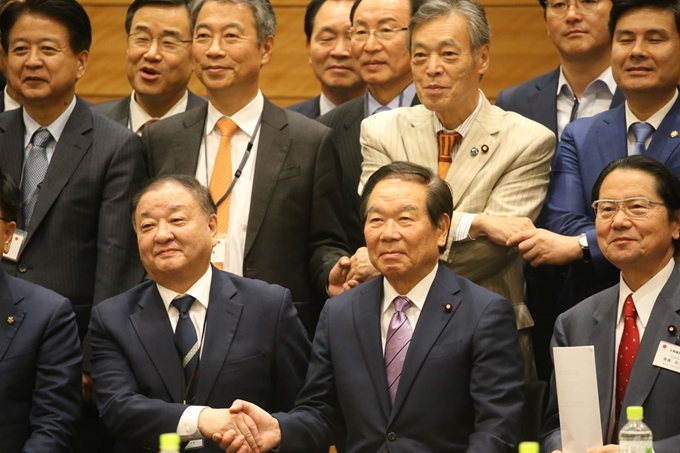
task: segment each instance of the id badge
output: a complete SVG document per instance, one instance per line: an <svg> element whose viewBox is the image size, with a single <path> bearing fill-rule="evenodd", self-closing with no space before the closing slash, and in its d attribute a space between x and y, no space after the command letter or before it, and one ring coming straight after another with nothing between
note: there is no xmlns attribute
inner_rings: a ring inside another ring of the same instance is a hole
<svg viewBox="0 0 680 453"><path fill-rule="evenodd" d="M22 230L16 229L10 244L10 247L8 252L4 254L3 258L16 262L18 258L19 253L25 241L27 236L27 232Z"/></svg>
<svg viewBox="0 0 680 453"><path fill-rule="evenodd" d="M227 238L226 234L218 236L217 244L213 247L211 257L211 262L215 264L224 264L226 257L226 252Z"/></svg>
<svg viewBox="0 0 680 453"><path fill-rule="evenodd" d="M662 341L659 344L656 354L654 358L653 365L678 373L680 373L680 346L668 342Z"/></svg>
<svg viewBox="0 0 680 453"><path fill-rule="evenodd" d="M189 451L198 449L202 449L204 447L204 443L203 439L199 439L195 440L189 441L183 451Z"/></svg>

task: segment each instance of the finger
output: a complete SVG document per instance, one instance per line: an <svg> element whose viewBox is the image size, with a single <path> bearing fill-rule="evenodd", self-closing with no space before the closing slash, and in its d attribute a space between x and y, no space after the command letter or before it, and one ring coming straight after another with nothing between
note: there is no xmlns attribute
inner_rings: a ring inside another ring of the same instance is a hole
<svg viewBox="0 0 680 453"><path fill-rule="evenodd" d="M233 414L238 413L244 410L244 402L238 399L234 401L229 409L229 412Z"/></svg>
<svg viewBox="0 0 680 453"><path fill-rule="evenodd" d="M233 441L225 445L224 439L220 444L220 449L224 449L228 453L235 453L239 452L242 447L247 447L244 436L240 434L234 436L235 437ZM234 430L229 430L232 431Z"/></svg>
<svg viewBox="0 0 680 453"><path fill-rule="evenodd" d="M249 416L244 414L241 416L237 417L235 421L238 431L245 437L245 441L251 449L255 452L259 452L259 446L262 445L257 426Z"/></svg>

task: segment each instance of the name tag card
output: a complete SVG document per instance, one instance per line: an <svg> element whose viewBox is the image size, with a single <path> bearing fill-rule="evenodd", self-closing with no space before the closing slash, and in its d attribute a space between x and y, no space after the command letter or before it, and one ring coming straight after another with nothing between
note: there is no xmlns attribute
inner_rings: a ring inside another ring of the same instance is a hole
<svg viewBox="0 0 680 453"><path fill-rule="evenodd" d="M17 229L15 232L11 241L9 251L2 257L12 261L17 261L18 256L24 242L27 236L27 232Z"/></svg>
<svg viewBox="0 0 680 453"><path fill-rule="evenodd" d="M217 244L213 247L211 257L211 262L215 264L221 264L225 262L226 256L226 246L227 244L226 235L220 235L218 238Z"/></svg>
<svg viewBox="0 0 680 453"><path fill-rule="evenodd" d="M680 346L668 342L662 341L659 344L653 363L653 365L679 373L680 373Z"/></svg>

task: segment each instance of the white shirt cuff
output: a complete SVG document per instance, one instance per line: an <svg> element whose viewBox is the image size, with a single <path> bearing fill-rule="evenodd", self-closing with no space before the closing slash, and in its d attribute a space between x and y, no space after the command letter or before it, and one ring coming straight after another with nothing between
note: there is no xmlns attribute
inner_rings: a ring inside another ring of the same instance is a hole
<svg viewBox="0 0 680 453"><path fill-rule="evenodd" d="M454 239L454 242L457 242L467 240L475 240L469 236L469 232L473 221L477 214L465 213L467 214L463 214L457 228Z"/></svg>
<svg viewBox="0 0 680 453"><path fill-rule="evenodd" d="M193 440L202 439L203 437L198 429L198 422L199 416L203 409L207 408L207 406L188 406L183 413L177 425L177 432L180 436L182 442Z"/></svg>

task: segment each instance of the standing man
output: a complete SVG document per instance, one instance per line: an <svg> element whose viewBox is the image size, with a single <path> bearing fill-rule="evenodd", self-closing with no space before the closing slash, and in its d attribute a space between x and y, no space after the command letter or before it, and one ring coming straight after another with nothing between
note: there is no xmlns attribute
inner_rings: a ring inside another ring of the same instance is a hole
<svg viewBox="0 0 680 453"><path fill-rule="evenodd" d="M127 36L127 54L126 73L133 92L129 97L99 104L92 107L94 111L104 114L140 135L146 125L161 119L204 105L205 100L191 93L187 88L192 72L190 10L188 0L134 0L128 9L125 24L125 29Z"/></svg>
<svg viewBox="0 0 680 453"><path fill-rule="evenodd" d="M273 51L276 20L269 0L198 0L192 11L194 64L198 75L208 92L209 104L150 126L144 135L150 149L149 161L151 173L155 175L178 173L195 176L211 193L218 206L220 222L219 244L213 260L231 273L282 285L290 289L304 323L310 333L314 332L321 305L333 288L328 286L330 270L340 257L347 254L341 216L338 169L329 129L297 113L283 110L270 103L259 90L259 74L262 66L268 62Z"/></svg>
<svg viewBox="0 0 680 453"><path fill-rule="evenodd" d="M597 241L606 259L621 271L618 284L587 299L557 318L552 345L556 347L593 345L597 367L597 382L604 447L588 451L592 453L618 452L618 433L626 422L625 409L629 406L643 406L645 421L654 434L654 453L676 453L680 442L680 426L677 422L677 408L680 403L680 373L665 365L664 351L680 352L677 328L680 324L680 269L673 258L680 236L680 180L659 161L646 156L630 156L614 161L606 167L594 184L592 195ZM553 378L541 451L557 453L562 449L557 396Z"/></svg>
<svg viewBox="0 0 680 453"><path fill-rule="evenodd" d="M589 117L623 103L623 95L617 88L611 70L611 41L607 26L612 0L582 1L538 0L542 7L548 35L559 53L560 65L557 69L499 93L495 104L506 111L514 111L547 127L559 138L566 125L577 118Z"/></svg>
<svg viewBox="0 0 680 453"><path fill-rule="evenodd" d="M518 245L526 260L533 265L572 263L565 287L571 290L566 296L565 306L569 308L589 296L613 285L618 281L618 272L604 257L596 240L595 217L590 207L592 187L600 172L608 163L627 155L642 154L655 158L666 165L675 175L680 175L680 101L678 97L678 81L680 77L680 3L676 0L618 0L612 7L609 26L612 39L612 68L614 77L626 98L626 102L618 107L567 126L560 141L553 170L553 178L547 200L548 217L547 228L522 232L510 239L508 243Z"/></svg>
<svg viewBox="0 0 680 453"><path fill-rule="evenodd" d="M416 91L412 79L405 33L410 19L422 3L422 0L358 0L353 5L350 16L352 26L350 33L352 54L359 64L360 74L368 89L364 96L350 101L319 118L319 121L333 129L333 140L340 157L342 172L342 186L343 208L346 218L346 229L350 248L353 252L364 245L363 226L360 218L358 188L361 171L361 146L359 141L361 124L363 119L376 113L417 103Z"/></svg>
<svg viewBox="0 0 680 453"><path fill-rule="evenodd" d="M365 93L365 84L361 78L358 63L351 53L349 32L351 24L349 17L352 4L349 0L312 0L308 5L305 16L304 28L307 39L306 46L309 53L309 62L312 67L314 74L321 84L321 94L309 100L288 107L289 110L296 111L312 119L316 118L327 113L334 108Z"/></svg>
<svg viewBox="0 0 680 453"><path fill-rule="evenodd" d="M82 357L75 316L68 300L49 290L13 277L0 269L0 336L0 411L0 452L10 453L52 451L58 453L71 453L73 449L73 440L81 406L81 363ZM13 181L0 171L0 235L2 242L0 254L8 252L13 240L20 203L19 190Z"/></svg>
<svg viewBox="0 0 680 453"><path fill-rule="evenodd" d="M215 206L207 189L190 176L174 175L152 181L133 199L134 223L141 260L151 280L94 307L90 327L92 335L92 366L98 405L104 422L116 439L115 453L138 453L157 449L159 434L176 431L195 448L205 444L204 452L218 452L218 448L210 439L213 433L223 433L240 422L226 410L236 398L252 399L270 411L290 410L304 380L310 347L309 341L292 304L291 294L287 289L219 271L210 265L211 251L217 240L218 223Z"/></svg>
<svg viewBox="0 0 680 453"><path fill-rule="evenodd" d="M482 4L468 0L433 0L421 7L410 23L408 40L412 58L412 71L422 105L386 113L380 117L366 119L362 124L363 183L380 167L394 161L408 161L420 164L438 172L450 185L453 190L455 210L443 258L451 269L478 284L505 297L513 303L525 359L527 378L536 377L529 331L534 322L525 304L525 289L522 259L516 248L506 247L506 240L517 231L534 228L532 223L539 213L547 190L550 160L555 148L555 137L549 130L533 121L490 105L479 88L480 81L489 66L490 30Z"/></svg>

